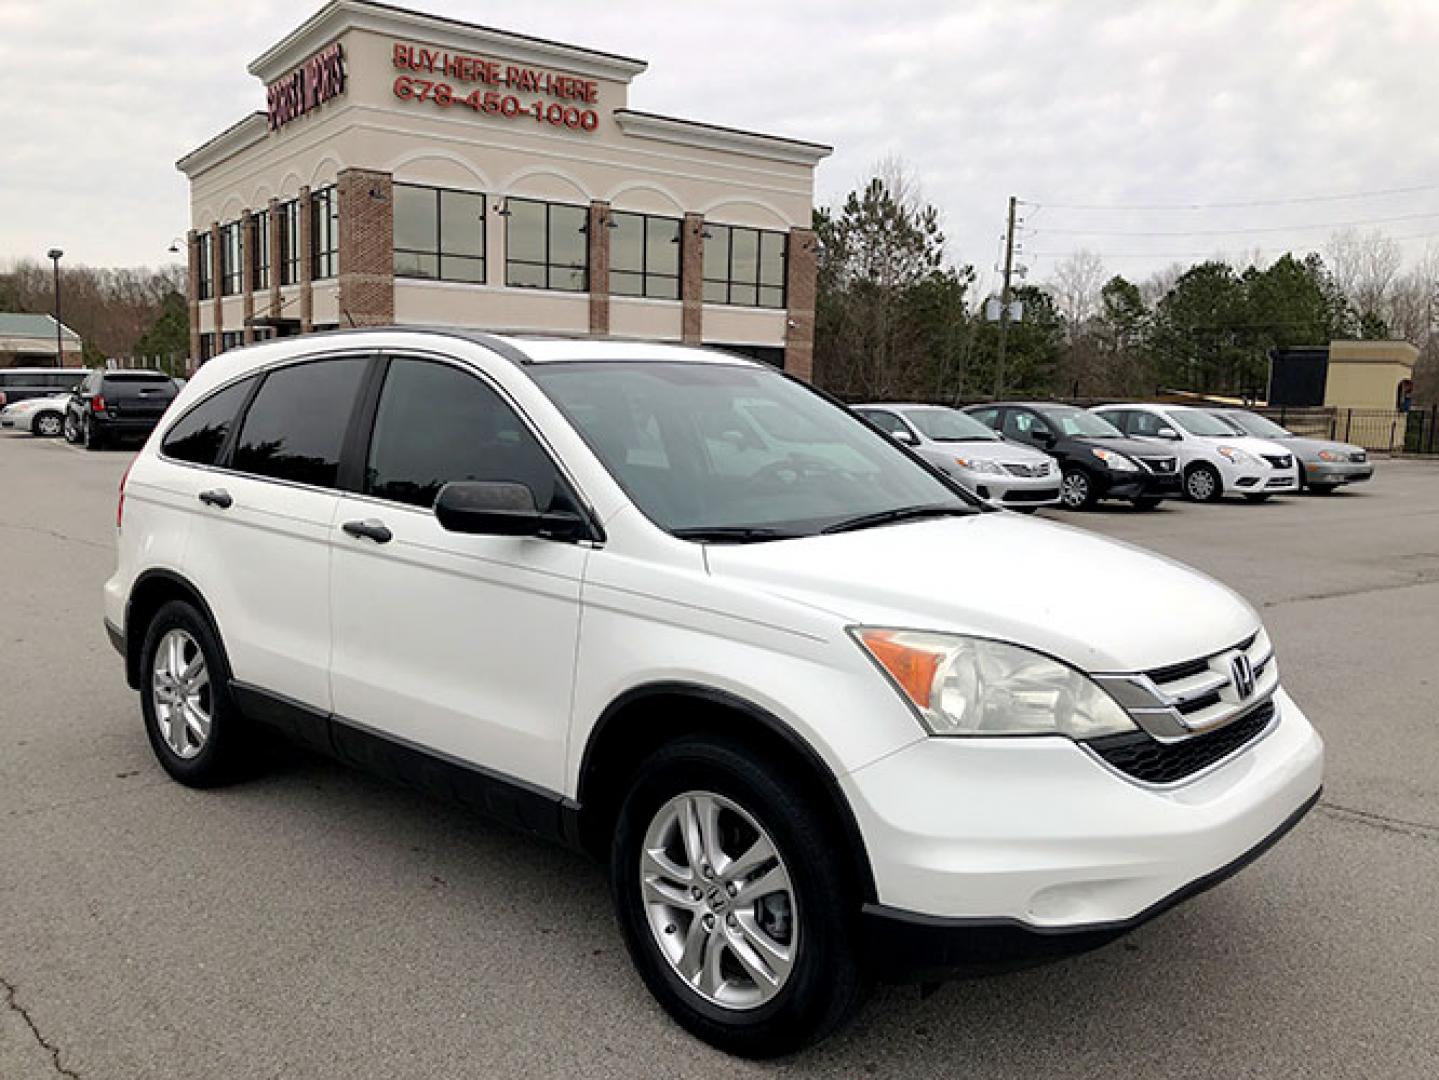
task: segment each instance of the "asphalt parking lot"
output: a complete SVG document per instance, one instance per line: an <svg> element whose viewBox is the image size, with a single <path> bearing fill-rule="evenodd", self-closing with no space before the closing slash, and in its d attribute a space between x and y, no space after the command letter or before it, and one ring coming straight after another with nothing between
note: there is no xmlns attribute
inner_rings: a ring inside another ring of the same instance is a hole
<svg viewBox="0 0 1439 1080"><path fill-rule="evenodd" d="M86 453L58 442L0 434L0 1077L478 1077L923 1076L1026 1077L1436 1077L1439 1062L1439 462L1381 461L1374 483L1324 498L1054 516L1161 552L1210 572L1260 606L1277 645L1284 683L1324 733L1329 753L1325 800L1281 845L1234 879L1096 954L1024 974L948 984L924 1000L913 988L884 988L843 1035L803 1057L761 1066L729 1060L683 1034L653 1004L625 957L600 871L576 857L324 761L285 753L263 779L214 793L193 792L168 781L153 760L119 664L101 629L100 586L112 570L115 491L130 452ZM1155 618L1185 618L1154 596Z"/></svg>

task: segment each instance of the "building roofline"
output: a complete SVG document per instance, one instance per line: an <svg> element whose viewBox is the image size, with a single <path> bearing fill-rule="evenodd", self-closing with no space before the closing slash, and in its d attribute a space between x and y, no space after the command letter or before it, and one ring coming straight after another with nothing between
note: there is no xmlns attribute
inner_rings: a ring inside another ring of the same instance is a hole
<svg viewBox="0 0 1439 1080"><path fill-rule="evenodd" d="M269 130L266 112L256 111L249 114L176 161L176 168L191 179L196 173L203 172L229 157L246 149L264 139Z"/></svg>
<svg viewBox="0 0 1439 1080"><path fill-rule="evenodd" d="M0 320L19 316L28 320L43 320L46 329L33 332L21 329L8 329L0 322L0 338L12 340L19 339L54 342L56 319L52 314L29 312L0 312ZM60 322L62 338L66 340L81 343L82 339L81 335L67 325Z"/></svg>
<svg viewBox="0 0 1439 1080"><path fill-rule="evenodd" d="M434 43L471 51L499 50L516 59L596 78L627 82L647 68L646 61L407 9L371 0L333 0L249 64L247 70L268 84L281 77L350 28L397 35L416 35Z"/></svg>
<svg viewBox="0 0 1439 1080"><path fill-rule="evenodd" d="M754 132L630 109L616 109L612 116L626 136L651 139L680 145L740 154L793 164L813 166L833 152L831 146L786 137Z"/></svg>

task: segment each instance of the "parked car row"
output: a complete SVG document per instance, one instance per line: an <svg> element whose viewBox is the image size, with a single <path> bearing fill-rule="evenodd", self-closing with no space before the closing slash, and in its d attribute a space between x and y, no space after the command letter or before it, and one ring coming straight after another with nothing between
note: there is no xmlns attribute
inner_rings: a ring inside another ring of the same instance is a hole
<svg viewBox="0 0 1439 1080"><path fill-rule="evenodd" d="M1305 488L1325 495L1341 485L1372 477L1373 467L1364 448L1343 443L1301 438L1257 414L1242 409L1158 404L1115 404L1086 409L1067 404L1013 401L974 405L962 410L936 405L867 403L853 406L857 413L986 500L1024 513L1049 504L1080 511L1105 500L1126 500L1139 509L1153 509L1165 498L1181 496L1195 502L1212 502L1233 494L1255 503Z"/></svg>
<svg viewBox="0 0 1439 1080"><path fill-rule="evenodd" d="M96 450L123 437L142 438L149 435L177 395L184 382L156 370L92 370L85 372L61 369L45 369L43 385L32 372L24 371L25 380L8 380L9 390L0 394L0 429L23 430L40 437L64 436L67 442ZM55 386L66 386L64 392L55 392ZM0 375L14 375L14 370Z"/></svg>

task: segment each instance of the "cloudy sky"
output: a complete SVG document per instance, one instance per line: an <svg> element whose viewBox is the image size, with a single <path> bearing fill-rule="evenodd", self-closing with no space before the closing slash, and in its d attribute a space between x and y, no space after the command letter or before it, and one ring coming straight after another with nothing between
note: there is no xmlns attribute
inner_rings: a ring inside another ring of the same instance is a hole
<svg viewBox="0 0 1439 1080"><path fill-rule="evenodd" d="M702 4L655 0L411 0L408 6L647 59L651 66L632 88L633 107L831 143L837 150L819 169L819 201L839 198L886 154L903 157L943 213L952 257L991 274L1009 193L1025 200L1024 262L1043 280L1058 257L1083 246L1102 254L1108 268L1138 276L1168 262L1211 254L1321 248L1336 223L1383 228L1414 256L1439 239L1439 125L1433 122L1439 67L1439 0L943 0L775 0ZM213 4L182 0L0 0L0 263L61 246L72 260L98 265L155 264L187 225L187 192L174 160L264 102L262 90L244 66L320 4L279 0Z"/></svg>

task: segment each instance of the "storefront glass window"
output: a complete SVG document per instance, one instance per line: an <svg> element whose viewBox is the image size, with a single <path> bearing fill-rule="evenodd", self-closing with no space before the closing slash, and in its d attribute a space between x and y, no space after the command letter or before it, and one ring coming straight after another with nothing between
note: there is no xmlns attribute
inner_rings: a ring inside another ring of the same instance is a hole
<svg viewBox="0 0 1439 1080"><path fill-rule="evenodd" d="M202 301L214 297L214 283L212 273L212 238L209 230L198 234L196 238L197 295Z"/></svg>
<svg viewBox="0 0 1439 1080"><path fill-rule="evenodd" d="M704 301L710 303L781 308L785 306L784 282L787 237L785 233L706 223L704 257Z"/></svg>
<svg viewBox="0 0 1439 1080"><path fill-rule="evenodd" d="M220 231L220 281L221 295L236 295L242 291L241 276L242 272L240 234L240 222L233 222L223 226Z"/></svg>
<svg viewBox="0 0 1439 1080"><path fill-rule="evenodd" d="M587 227L588 211L586 207L511 198L506 201L509 213L506 231L506 284L512 287L530 287L579 292L588 289Z"/></svg>
<svg viewBox="0 0 1439 1080"><path fill-rule="evenodd" d="M260 211L252 214L250 244L253 286L256 291L269 289L270 283L270 240L268 211Z"/></svg>
<svg viewBox="0 0 1439 1080"><path fill-rule="evenodd" d="M485 283L485 198L483 194L396 183L394 187L394 263L396 276L478 283Z"/></svg>
<svg viewBox="0 0 1439 1080"><path fill-rule="evenodd" d="M299 200L291 200L278 206L280 222L280 284L285 287L299 282L300 255Z"/></svg>
<svg viewBox="0 0 1439 1080"><path fill-rule="evenodd" d="M311 273L314 280L334 277L337 272L338 234L338 201L334 185L312 192L311 199Z"/></svg>
<svg viewBox="0 0 1439 1080"><path fill-rule="evenodd" d="M680 219L616 211L611 216L610 247L610 292L615 295L673 299L679 299Z"/></svg>

